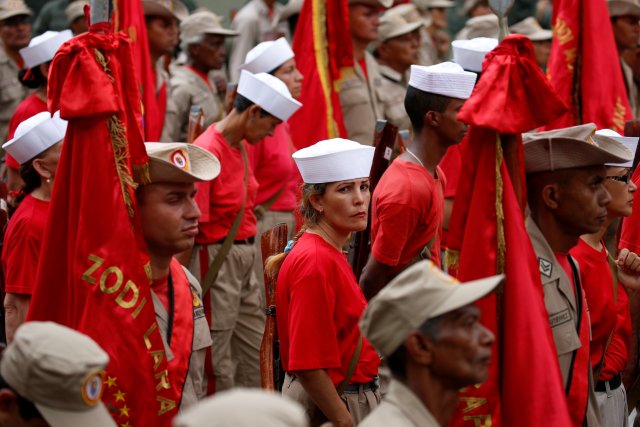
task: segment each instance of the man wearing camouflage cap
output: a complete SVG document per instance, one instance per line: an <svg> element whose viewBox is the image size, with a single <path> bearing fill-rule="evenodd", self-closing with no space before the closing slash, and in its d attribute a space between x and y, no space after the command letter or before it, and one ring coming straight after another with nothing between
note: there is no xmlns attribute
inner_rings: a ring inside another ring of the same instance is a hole
<svg viewBox="0 0 640 427"><path fill-rule="evenodd" d="M538 259L547 312L554 339L564 386L573 425L601 426L595 394L589 355L590 335L591 331L589 318L577 264L569 254L569 250L576 245L581 234L597 232L607 218L607 206L612 199L604 185L607 174L604 164L629 161L633 158L633 153L621 143L609 137L595 134L596 128L593 123L556 130L524 135L524 155L530 216L526 220L526 226Z"/></svg>
<svg viewBox="0 0 640 427"><path fill-rule="evenodd" d="M104 384L105 369L109 361L108 355L89 337L66 327L50 322L28 322L18 328L14 340L4 352L0 365L0 427L19 427L23 426L40 427L115 427L116 425L101 400Z"/></svg>
<svg viewBox="0 0 640 427"><path fill-rule="evenodd" d="M363 334L386 359L393 378L388 393L384 398L382 404L363 420L361 427L439 427L447 425L458 406L458 392L460 388L479 383L486 379L494 335L479 323L480 311L473 303L489 293L505 279L503 275L491 277L462 284L444 273L429 261L421 261L407 269L390 282L379 294L370 301L362 316L360 327Z"/></svg>
<svg viewBox="0 0 640 427"><path fill-rule="evenodd" d="M7 137L9 120L20 103L29 93L26 87L21 84L18 79L18 73L23 65L23 60L19 52L23 48L28 46L32 34L30 19L32 15L31 11L22 0L5 0L0 2L0 89L1 93L0 102L0 141L4 142Z"/></svg>
<svg viewBox="0 0 640 427"><path fill-rule="evenodd" d="M220 70L224 65L226 57L226 50L225 45L226 37L237 36L237 32L222 27L220 17L209 11L201 11L193 14L184 19L180 25L181 50L186 53L187 60L185 65L174 69L170 82L170 87L162 139L166 141L186 141L188 124L191 107L197 105L201 107L203 114L204 128L222 119L224 113L224 104L217 91L216 86L209 77L209 72L213 70Z"/></svg>

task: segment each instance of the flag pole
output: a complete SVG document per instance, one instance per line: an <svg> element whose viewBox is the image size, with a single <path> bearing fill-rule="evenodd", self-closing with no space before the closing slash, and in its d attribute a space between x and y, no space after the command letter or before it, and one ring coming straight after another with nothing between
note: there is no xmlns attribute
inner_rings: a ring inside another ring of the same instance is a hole
<svg viewBox="0 0 640 427"><path fill-rule="evenodd" d="M507 14L513 5L514 0L489 0L489 5L494 14L498 17L499 25L499 41L501 42L509 33L507 22Z"/></svg>
<svg viewBox="0 0 640 427"><path fill-rule="evenodd" d="M109 22L110 18L111 4L111 0L90 0L90 21L92 25L105 22Z"/></svg>

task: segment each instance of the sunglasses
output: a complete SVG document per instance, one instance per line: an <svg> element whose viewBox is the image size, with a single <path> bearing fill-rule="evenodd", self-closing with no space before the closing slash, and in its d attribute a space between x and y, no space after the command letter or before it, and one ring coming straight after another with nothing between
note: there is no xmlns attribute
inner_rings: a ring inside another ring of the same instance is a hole
<svg viewBox="0 0 640 427"><path fill-rule="evenodd" d="M631 176L631 171L628 171L625 175L619 176L606 176L606 180L607 179L620 182L627 184L629 183Z"/></svg>

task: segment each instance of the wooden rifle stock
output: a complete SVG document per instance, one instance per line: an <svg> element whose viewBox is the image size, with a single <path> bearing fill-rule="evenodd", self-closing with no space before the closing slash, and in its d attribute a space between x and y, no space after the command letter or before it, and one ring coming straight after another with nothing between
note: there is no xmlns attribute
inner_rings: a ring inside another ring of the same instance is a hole
<svg viewBox="0 0 640 427"><path fill-rule="evenodd" d="M190 111L188 124L187 135L187 143L191 144L197 139L204 130L204 122L203 111L200 105L192 105Z"/></svg>
<svg viewBox="0 0 640 427"><path fill-rule="evenodd" d="M398 133L398 128L385 120L377 120L374 135L374 143L375 151L370 176L370 192L372 195L377 184L391 162L394 146L396 142ZM362 271L368 260L371 244L370 240L371 222L371 205L369 205L369 212L367 224L367 228L355 234L355 248L352 260L352 267L358 281Z"/></svg>
<svg viewBox="0 0 640 427"><path fill-rule="evenodd" d="M284 373L281 368L279 346L276 321L276 288L277 274L272 277L265 272L264 277L266 295L266 306L265 310L266 316L265 329L261 345L260 352L261 385L263 389L274 390L280 390L284 379ZM287 243L288 232L288 228L286 224L280 223L270 230L262 234L261 240L262 258L263 266L269 257L283 252Z"/></svg>

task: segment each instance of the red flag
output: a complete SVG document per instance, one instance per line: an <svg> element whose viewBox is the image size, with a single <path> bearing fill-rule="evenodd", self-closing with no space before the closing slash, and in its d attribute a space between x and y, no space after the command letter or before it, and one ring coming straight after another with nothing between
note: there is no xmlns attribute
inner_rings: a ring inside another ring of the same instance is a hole
<svg viewBox="0 0 640 427"><path fill-rule="evenodd" d="M289 119L293 143L297 149L304 148L324 139L346 136L339 96L339 84L345 72L351 71L354 64L349 24L349 14L347 1L306 0L301 11L293 44L297 65L304 78L300 100L304 106Z"/></svg>
<svg viewBox="0 0 640 427"><path fill-rule="evenodd" d="M592 122L600 129L609 128L623 134L625 121L633 118L629 104L618 53L605 0L553 0L553 41L547 70L549 79L564 101L573 108L557 120L547 125L545 129L552 129Z"/></svg>
<svg viewBox="0 0 640 427"><path fill-rule="evenodd" d="M555 118L566 110L536 65L531 42L525 36L509 36L485 58L482 76L471 97L462 108L458 118L471 124L463 160L463 164L450 224L448 258L451 272L464 282L504 272L507 277L502 289L480 301L483 323L496 334L495 351L487 380L482 385L467 388L461 392L461 405L451 424L455 426L567 426L571 425L554 343L546 312L536 257L525 228L522 208L525 198L523 151L520 137L504 144L511 149L505 156L499 134L517 134L538 127Z"/></svg>
<svg viewBox="0 0 640 427"><path fill-rule="evenodd" d="M70 327L91 336L111 357L104 379L104 399L118 425L126 426L168 426L178 407L181 390L176 385L177 374L168 365L163 342L157 326L150 290L151 275L149 262L136 212L133 177L136 171L148 178L147 159L141 132L139 94L133 77L134 69L129 42L123 34L99 33L97 24L87 33L74 38L61 47L52 62L48 89L49 111L61 110L61 117L70 121L58 166L34 293L28 316L28 320L50 320ZM107 25L101 24L100 30L106 30Z"/></svg>
<svg viewBox="0 0 640 427"><path fill-rule="evenodd" d="M164 84L156 93L157 78L155 64L151 63L144 13L141 0L115 0L114 5L114 23L115 31L123 31L129 38L131 42L136 81L139 86L139 90L142 96L144 123L144 133L145 141L160 141L166 109L166 88Z"/></svg>

